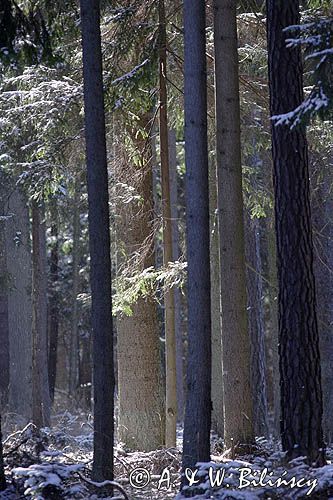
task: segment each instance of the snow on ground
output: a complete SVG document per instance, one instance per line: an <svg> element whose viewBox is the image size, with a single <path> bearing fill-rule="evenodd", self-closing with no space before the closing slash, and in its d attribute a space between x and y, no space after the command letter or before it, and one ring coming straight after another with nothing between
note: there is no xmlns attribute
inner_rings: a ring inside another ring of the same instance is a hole
<svg viewBox="0 0 333 500"><path fill-rule="evenodd" d="M278 444L260 438L251 454L231 459L222 454L221 440L212 434L212 461L207 464L199 464L196 470L187 471L187 476L192 485L179 494L180 479L182 428L177 431L177 449L162 449L147 453L127 451L119 442L115 451L115 480L124 490L130 500L163 500L174 499L181 500L189 496L198 500L207 498L221 500L290 499L310 498L315 499L333 499L333 450L329 449L327 465L317 469L309 467L301 458L286 465ZM106 484L99 486L90 479L92 460L92 420L83 413L75 415L65 411L55 416L52 429L43 429L39 434L32 424L7 436L4 441L4 453L9 487L0 497L4 500L11 500L15 498L47 499L82 499L113 498L119 500L127 497L119 490L114 489L114 497L110 496L110 486Z"/></svg>

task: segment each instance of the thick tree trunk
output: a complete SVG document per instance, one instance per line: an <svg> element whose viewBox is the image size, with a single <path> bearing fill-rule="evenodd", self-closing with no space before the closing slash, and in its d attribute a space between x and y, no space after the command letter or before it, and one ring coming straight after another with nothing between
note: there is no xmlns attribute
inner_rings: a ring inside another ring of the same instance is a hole
<svg viewBox="0 0 333 500"><path fill-rule="evenodd" d="M313 271L313 252L309 190L308 155L305 128L301 126L292 130L286 125L272 126L272 139L274 174L277 251L279 294L279 342L281 385L281 429L282 445L289 458L307 456L310 462L322 463L324 458L322 428L322 401L319 344L316 308L315 286ZM302 69L301 52L299 48L290 49L285 46L288 35L284 30L287 26L299 24L300 20L298 0L285 1L281 0L267 0L267 9L270 98L271 116L290 112L301 104L303 100Z"/></svg>
<svg viewBox="0 0 333 500"><path fill-rule="evenodd" d="M46 253L46 238L44 216L44 209L35 202L32 205L32 336L33 340L32 351L32 415L33 423L39 428L50 425L50 399L48 377L48 363L47 320L47 286Z"/></svg>
<svg viewBox="0 0 333 500"><path fill-rule="evenodd" d="M50 288L49 311L49 352L48 369L50 393L51 401L54 401L55 388L57 371L57 356L58 344L59 322L59 306L58 287L59 271L58 267L59 263L58 221L58 211L56 201L54 200L51 206L50 214L51 218L51 237L52 239L50 257Z"/></svg>
<svg viewBox="0 0 333 500"><path fill-rule="evenodd" d="M332 184L331 164L327 169L320 167L320 173L317 177L312 176L314 198L313 201L313 224L315 233L314 242L315 249L314 256L314 267L316 283L318 324L320 343L322 377L323 399L323 430L326 443L331 443L333 439L333 386L332 382L333 378L333 345L332 336L333 314L333 220L332 216L333 210L333 203L331 190Z"/></svg>
<svg viewBox="0 0 333 500"><path fill-rule="evenodd" d="M167 99L166 70L166 28L165 7L164 0L159 0L159 72L160 94L160 146L161 168L162 206L163 230L163 260L164 266L173 261L172 228L170 190L169 157L168 133ZM177 402L176 348L175 325L175 312L174 293L173 289L165 290L164 299L166 358L166 447L176 447Z"/></svg>
<svg viewBox="0 0 333 500"><path fill-rule="evenodd" d="M246 214L246 250L247 272L248 322L251 344L251 383L254 409L253 414L254 429L257 436L268 436L268 414L267 401L266 378L266 360L264 330L262 268L260 250L260 227L258 219L251 219L249 214Z"/></svg>
<svg viewBox="0 0 333 500"><path fill-rule="evenodd" d="M159 448L164 444L165 435L165 412L161 378L159 338L157 311L157 302L151 297L140 297L132 307L132 315L119 317L117 323L118 383L119 409L118 439L132 449L149 451ZM140 271L155 265L154 239L153 185L152 180L152 152L145 139L133 139L138 160L135 165L129 163L125 158L123 171L118 172L118 180L130 179L131 184L142 201L139 205L136 200L120 207L120 215L117 230L118 242L126 253L127 260L140 255ZM151 121L151 114L141 118L140 128L144 136L148 133Z"/></svg>
<svg viewBox="0 0 333 500"><path fill-rule="evenodd" d="M113 335L111 283L110 233L108 183L103 84L100 21L100 0L80 0L83 55L84 100L85 106L85 126L89 215L90 275L92 302L93 360L94 396L94 446L93 477L97 480L113 479L114 408L114 386Z"/></svg>
<svg viewBox="0 0 333 500"><path fill-rule="evenodd" d="M205 1L184 0L185 56L185 150L186 172L186 208L188 279L188 353L187 376L187 397L184 426L183 467L194 467L197 462L207 462L210 458L211 392L211 326L209 230L208 150L207 137L206 52L206 34Z"/></svg>
<svg viewBox="0 0 333 500"><path fill-rule="evenodd" d="M31 420L32 412L32 318L31 281L32 277L29 211L26 198L19 190L15 189L9 198L6 210L9 218L6 223L6 240L7 270L10 277L10 283L8 299L8 322L10 334L9 339L10 378L9 397L9 410L22 418L22 425Z"/></svg>
<svg viewBox="0 0 333 500"><path fill-rule="evenodd" d="M73 216L73 248L72 253L73 257L72 264L72 317L71 326L70 349L69 378L69 393L74 397L78 389L79 377L79 347L78 324L78 303L77 299L79 287L79 269L80 247L80 209L79 205L80 201L80 187L78 179L76 179L74 191Z"/></svg>
<svg viewBox="0 0 333 500"><path fill-rule="evenodd" d="M236 3L225 0L214 0L214 9L215 71L217 144L217 160L220 248L222 321L223 375L224 399L224 438L226 447L253 442L253 406L250 383L250 340L247 326L246 299L246 282L244 236L240 131L240 114L238 64L236 10Z"/></svg>
<svg viewBox="0 0 333 500"><path fill-rule="evenodd" d="M179 234L178 193L177 159L176 142L176 134L174 130L170 130L169 133L169 151L170 173L170 195L171 209L172 231L172 242L173 260L178 261L180 256L179 243ZM183 366L184 360L184 355L181 314L181 293L179 289L175 287L174 292L175 324L176 350L176 363L177 385L177 413L178 421L182 422L184 417L184 370Z"/></svg>
<svg viewBox="0 0 333 500"><path fill-rule="evenodd" d="M219 436L223 437L224 431L224 416L223 393L223 377L222 354L222 335L221 312L220 268L219 236L217 203L217 179L216 164L214 160L210 165L209 180L210 214L210 261L211 283L211 314L212 336L212 427Z"/></svg>

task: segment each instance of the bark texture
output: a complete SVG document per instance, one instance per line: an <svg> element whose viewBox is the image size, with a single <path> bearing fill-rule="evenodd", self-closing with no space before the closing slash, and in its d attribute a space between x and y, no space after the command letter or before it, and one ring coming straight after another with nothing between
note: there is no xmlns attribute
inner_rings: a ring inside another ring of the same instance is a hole
<svg viewBox="0 0 333 500"><path fill-rule="evenodd" d="M215 77L216 99L217 154L218 192L220 243L222 322L223 375L224 399L224 438L226 447L250 443L254 440L253 425L253 407L250 383L250 340L247 325L247 313L244 232L240 132L240 118L236 7L236 3L228 0L214 0Z"/></svg>
<svg viewBox="0 0 333 500"><path fill-rule="evenodd" d="M58 221L58 213L56 201L53 201L50 212L51 220L51 231L52 245L50 255L50 282L49 315L49 352L48 369L50 392L51 401L54 401L55 388L57 371L57 355L58 345L59 323L59 308L58 285L59 271L58 267L59 263Z"/></svg>
<svg viewBox="0 0 333 500"><path fill-rule="evenodd" d="M82 34L85 123L88 199L90 262L90 276L92 303L94 404L94 445L93 476L95 480L113 479L114 407L114 391L115 381L114 376L111 283L110 233L108 183L103 85L100 21L100 0L81 0L81 26Z"/></svg>
<svg viewBox="0 0 333 500"><path fill-rule="evenodd" d="M273 152L278 275L279 291L279 343L281 386L281 429L282 445L288 457L307 456L310 462L322 463L324 458L322 427L322 397L318 329L317 323L315 287L313 271L313 251L309 189L308 155L305 128L300 126L291 130L287 125L272 126L272 148ZM290 112L300 105L303 100L302 69L301 53L299 48L286 48L287 33L282 30L288 26L300 23L298 0L285 1L281 0L267 0L267 7L270 99L271 116Z"/></svg>
<svg viewBox="0 0 333 500"><path fill-rule="evenodd" d="M124 442L131 449L150 451L161 447L165 441L165 412L160 365L159 333L156 301L151 297L140 297L132 307L132 316L119 316L117 324L118 382L119 412L118 435L120 441ZM154 238L153 186L152 181L152 151L148 141L138 137L134 140L137 161L135 165L125 158L122 171L117 172L118 182L128 180L142 202L135 200L119 207L120 214L117 227L118 248L122 245L122 254L126 256L126 262L139 256L138 273L155 265ZM140 127L144 136L149 132L151 114L147 114L141 121Z"/></svg>
<svg viewBox="0 0 333 500"><path fill-rule="evenodd" d="M198 462L209 461L210 457L211 393L211 305L210 301L209 202L208 175L206 66L206 32L205 1L184 0L185 56L185 151L186 173L186 212L188 279L188 349L187 372L187 395L184 428L183 457L183 468L192 467Z"/></svg>
<svg viewBox="0 0 333 500"><path fill-rule="evenodd" d="M0 364L1 368L0 387L0 410L4 409L8 401L9 371L9 340L8 317L8 307L9 279L9 275L7 270L6 255L6 248L5 221L3 218L0 222ZM0 212L2 216L6 216L5 199L4 189L1 189L0 196Z"/></svg>
<svg viewBox="0 0 333 500"><path fill-rule="evenodd" d="M48 373L47 312L47 287L46 254L46 238L44 216L45 214L43 206L38 206L35 201L32 205L32 341L32 416L33 422L38 428L45 427L50 425L50 417L51 407L49 390Z"/></svg>
<svg viewBox="0 0 333 500"><path fill-rule="evenodd" d="M9 339L10 380L9 395L9 408L11 412L15 412L23 425L31 420L32 412L32 314L31 281L32 277L29 211L26 198L19 190L15 189L8 200L7 207L6 237L7 270L10 277L10 283L8 299L8 322L10 334Z"/></svg>

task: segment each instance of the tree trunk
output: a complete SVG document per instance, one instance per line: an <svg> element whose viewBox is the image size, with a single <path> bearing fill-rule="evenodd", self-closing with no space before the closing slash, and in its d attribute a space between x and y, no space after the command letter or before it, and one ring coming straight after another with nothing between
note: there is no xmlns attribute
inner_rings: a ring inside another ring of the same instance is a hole
<svg viewBox="0 0 333 500"><path fill-rule="evenodd" d="M37 202L33 202L32 207L32 336L33 340L32 351L32 390L33 394L32 415L33 423L39 428L50 425L50 399L48 377L48 368L47 315L47 287L46 254L46 238L44 216L44 208L37 205Z"/></svg>
<svg viewBox="0 0 333 500"><path fill-rule="evenodd" d="M85 122L88 198L90 260L90 276L92 303L94 404L94 445L93 476L95 480L113 479L114 408L114 389L113 332L111 288L111 268L108 181L105 124L100 24L100 0L80 0L83 55L83 65Z"/></svg>
<svg viewBox="0 0 333 500"><path fill-rule="evenodd" d="M220 244L222 325L224 407L224 439L226 447L250 443L254 441L253 422L253 406L250 383L250 340L247 326L246 299L246 282L244 236L240 131L240 113L237 38L236 3L225 0L214 0L215 77L216 99L217 156L218 193Z"/></svg>
<svg viewBox="0 0 333 500"><path fill-rule="evenodd" d="M165 7L164 0L159 0L159 72L160 94L160 146L161 168L162 207L163 229L163 260L164 266L173 261L172 230L170 188L169 159L168 130L166 70L166 30ZM176 348L175 325L175 314L174 293L173 288L165 291L164 297L166 358L166 447L176 447L177 402Z"/></svg>
<svg viewBox="0 0 333 500"><path fill-rule="evenodd" d="M290 459L300 456L306 456L310 462L322 463L324 459L322 427L322 401L319 344L316 308L315 286L313 271L313 252L309 188L308 156L305 127L300 126L291 130L287 125L272 126L272 144L274 172L278 280L279 286L279 342L281 385L281 428L282 446ZM289 35L283 31L286 26L300 24L298 0L285 1L279 0L267 0L267 9L270 100L271 115L278 115L292 111L303 102L302 64L300 48L286 48L286 39Z"/></svg>
<svg viewBox="0 0 333 500"><path fill-rule="evenodd" d="M21 423L24 425L31 420L32 412L32 316L31 283L32 276L29 210L25 196L16 188L9 198L6 210L9 218L6 223L6 241L7 269L10 279L10 283L8 299L8 321L10 334L9 339L10 378L9 397L9 409L22 419ZM20 314L16 314L19 309Z"/></svg>
<svg viewBox="0 0 333 500"><path fill-rule="evenodd" d="M331 191L332 184L331 163L327 168L319 167L320 174L317 176L312 175L313 189L314 196L313 203L313 224L315 233L314 244L315 248L314 257L314 267L316 283L318 324L320 343L322 377L323 399L323 428L325 441L330 444L333 439L333 423L332 419L333 411L333 366L332 362L333 356L332 328L333 322L333 221L332 217L333 203Z"/></svg>
<svg viewBox="0 0 333 500"><path fill-rule="evenodd" d="M207 138L206 51L206 32L205 1L184 0L185 61L185 151L186 173L186 204L188 283L188 353L187 376L187 396L184 427L183 460L183 468L194 467L197 462L207 462L210 458L211 392L211 327L209 229L208 151Z"/></svg>
<svg viewBox="0 0 333 500"><path fill-rule="evenodd" d="M10 283L6 260L6 235L5 231L6 225L5 219L0 220L0 281L1 285L0 292L0 364L1 368L0 387L0 411L4 410L7 404L8 400L9 374L9 340L8 317L8 298ZM0 213L2 217L6 215L5 196L4 190L1 188L0 199Z"/></svg>
<svg viewBox="0 0 333 500"><path fill-rule="evenodd" d="M59 322L59 306L58 287L59 271L58 267L59 263L58 221L58 212L56 199L54 200L51 206L50 214L51 218L51 238L52 238L50 258L50 288L49 311L49 354L48 369L50 392L51 401L54 402L54 398L57 370L57 354L58 344Z"/></svg>
<svg viewBox="0 0 333 500"><path fill-rule="evenodd" d="M80 209L79 205L80 201L80 185L78 180L76 178L74 190L73 217L73 246L72 253L73 257L72 264L72 317L71 326L70 349L69 378L69 391L71 396L75 396L78 388L79 376L79 347L78 324L78 303L77 299L79 287L79 269L80 247Z"/></svg>
<svg viewBox="0 0 333 500"><path fill-rule="evenodd" d="M170 192L172 236L172 244L173 260L178 261L180 257L179 242L179 234L178 193L177 157L176 144L176 135L175 130L169 130L169 151L170 173ZM184 354L182 330L181 319L181 293L179 288L174 288L174 295L175 321L176 353L176 363L177 385L177 413L178 421L183 422L184 414L184 374L183 363Z"/></svg>
<svg viewBox="0 0 333 500"><path fill-rule="evenodd" d="M246 214L246 249L247 271L248 322L251 344L251 383L254 409L253 418L255 432L257 436L264 436L268 437L268 414L267 401L266 378L266 362L263 313L263 295L262 272L260 249L260 227L258 219L251 219L249 214Z"/></svg>
<svg viewBox="0 0 333 500"><path fill-rule="evenodd" d="M220 271L219 235L217 205L217 179L216 164L213 160L210 165L209 180L210 214L210 261L211 283L211 313L212 335L212 427L219 436L223 437L224 431L224 425L223 384L222 347L221 309Z"/></svg>
<svg viewBox="0 0 333 500"><path fill-rule="evenodd" d="M157 449L164 444L165 435L165 417L164 398L162 390L157 310L157 302L151 297L140 297L132 307L132 316L119 316L117 324L118 380L119 412L118 438L131 449L149 451ZM133 138L137 160L135 165L125 158L123 164L123 170L117 173L117 181L128 179L141 201L134 200L129 204L120 207L120 216L117 228L118 246L123 245L127 261L140 255L139 272L155 265L154 238L153 223L154 225L152 169L152 151L145 139L151 122L151 114L142 117L138 125L143 137Z"/></svg>

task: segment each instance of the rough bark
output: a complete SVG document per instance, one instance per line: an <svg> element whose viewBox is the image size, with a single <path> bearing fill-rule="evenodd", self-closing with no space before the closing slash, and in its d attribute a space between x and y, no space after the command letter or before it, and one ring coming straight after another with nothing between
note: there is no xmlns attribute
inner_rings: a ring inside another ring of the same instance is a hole
<svg viewBox="0 0 333 500"><path fill-rule="evenodd" d="M43 206L38 206L37 202L33 202L32 207L32 340L32 419L34 424L39 428L50 425L50 399L48 377L48 363L47 320L47 287L46 254L46 238Z"/></svg>
<svg viewBox="0 0 333 500"><path fill-rule="evenodd" d="M161 169L162 208L163 230L163 262L164 266L173 261L172 228L170 190L169 156L168 133L167 96L167 79L166 74L167 70L166 47L166 21L164 0L159 0L159 73L160 95L160 147ZM175 323L175 314L174 293L173 289L167 289L164 294L165 347L166 349L166 447L176 447L177 400L176 348Z"/></svg>
<svg viewBox="0 0 333 500"><path fill-rule="evenodd" d="M113 479L114 413L114 391L115 381L114 377L111 278L110 236L108 182L103 85L100 21L100 0L81 0L81 27L82 33L85 122L88 198L90 262L90 276L92 303L93 361L94 396L94 443L93 476L96 480Z"/></svg>
<svg viewBox="0 0 333 500"><path fill-rule="evenodd" d="M59 306L58 287L59 271L58 267L59 263L58 221L58 213L56 201L54 200L51 206L50 214L51 218L51 237L52 239L50 257L50 287L49 310L49 350L48 369L50 393L51 401L54 402L54 398L57 370L57 353L58 345L59 323Z"/></svg>
<svg viewBox="0 0 333 500"><path fill-rule="evenodd" d="M212 427L219 436L223 437L224 430L223 379L222 352L222 335L221 312L220 270L219 233L218 223L217 200L217 178L216 165L215 161L210 164L209 179L210 215L210 261L211 283L211 314L212 336Z"/></svg>
<svg viewBox="0 0 333 500"><path fill-rule="evenodd" d="M211 393L211 328L209 229L208 151L207 138L206 52L206 34L205 1L184 0L185 58L185 86L184 90L185 106L185 151L186 173L186 212L188 279L188 349L187 372L187 395L184 428L183 457L183 467L193 467L198 461L203 462L209 461L210 457Z"/></svg>
<svg viewBox="0 0 333 500"><path fill-rule="evenodd" d="M281 428L282 446L288 457L306 456L310 462L322 463L324 458L322 427L322 397L318 329L317 323L315 287L313 271L313 251L309 189L308 155L305 128L300 126L291 130L287 125L272 126L272 145L274 170L275 209L277 248L277 263L279 290L279 343L281 386ZM288 26L300 23L298 0L286 2L279 0L268 0L267 4L270 104L271 116L290 112L303 102L302 65L300 48L291 49L286 47L287 32L282 31Z"/></svg>
<svg viewBox="0 0 333 500"><path fill-rule="evenodd" d="M32 412L32 315L31 282L32 276L29 210L25 196L16 188L8 199L6 212L9 217L6 222L6 239L7 269L10 279L10 283L8 299L8 321L10 334L9 341L10 376L9 399L9 410L16 414L24 425L31 420Z"/></svg>
<svg viewBox="0 0 333 500"><path fill-rule="evenodd" d="M170 173L170 197L171 207L172 241L173 260L178 261L180 257L179 240L179 234L178 193L177 159L176 142L176 135L175 130L169 130L169 151ZM184 417L184 367L183 369L184 355L183 340L181 318L181 293L179 289L175 287L174 292L175 324L176 350L176 363L177 385L177 415L178 421L182 422Z"/></svg>
<svg viewBox="0 0 333 500"><path fill-rule="evenodd" d="M246 284L242 185L240 130L239 82L238 68L236 3L228 0L214 0L215 77L216 101L218 199L219 211L222 323L223 375L224 399L224 439L226 447L250 443L254 440L253 425L253 406L250 383L250 340L247 326L246 299Z"/></svg>
<svg viewBox="0 0 333 500"><path fill-rule="evenodd" d="M250 334L251 346L251 382L253 402L253 418L255 434L258 436L268 436L268 414L267 401L266 378L266 360L264 330L263 305L263 295L262 268L260 250L260 227L258 219L252 219L247 213L246 222L246 257L247 269L248 325Z"/></svg>
<svg viewBox="0 0 333 500"><path fill-rule="evenodd" d="M165 438L165 412L161 378L160 362L159 334L156 301L151 297L140 297L132 307L132 315L119 317L117 323L118 383L119 412L118 435L119 439L132 449L150 451L163 446ZM154 226L152 168L152 151L145 140L138 137L134 140L137 161L135 166L125 157L123 170L116 173L119 182L124 174L142 200L139 205L136 200L119 207L120 215L117 227L118 244L122 246L127 260L140 255L139 271L155 266L154 237ZM140 128L145 134L149 131L151 114L141 117Z"/></svg>

